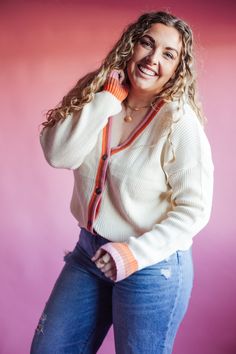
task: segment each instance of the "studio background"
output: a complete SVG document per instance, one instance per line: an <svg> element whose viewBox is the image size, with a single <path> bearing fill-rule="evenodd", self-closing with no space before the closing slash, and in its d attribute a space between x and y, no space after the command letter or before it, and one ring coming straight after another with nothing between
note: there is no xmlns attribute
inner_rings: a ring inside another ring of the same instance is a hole
<svg viewBox="0 0 236 354"><path fill-rule="evenodd" d="M208 121L206 129L212 148L215 170L214 202L211 220L205 229L194 240L193 253L195 265L195 280L189 310L179 330L173 354L236 354L236 314L235 249L236 245L235 206L235 154L236 150L235 93L235 69L236 45L235 4L233 0L218 1L202 0L195 2L183 0L179 1L126 0L122 1L103 0L71 1L10 1L1 0L0 5L0 75L1 127L0 131L1 163L1 236L0 259L1 284L0 297L1 308L0 317L0 354L27 354L37 322L54 283L63 265L64 250L72 250L78 238L79 231L76 221L70 213L69 206L72 191L73 175L71 171L54 169L46 163L39 142L39 126L44 118L43 114L50 108L54 107L62 97L82 75L97 68L126 25L134 20L142 13L147 11L168 10L186 20L193 29L197 46L198 76L202 102ZM112 328L98 354L115 354Z"/></svg>

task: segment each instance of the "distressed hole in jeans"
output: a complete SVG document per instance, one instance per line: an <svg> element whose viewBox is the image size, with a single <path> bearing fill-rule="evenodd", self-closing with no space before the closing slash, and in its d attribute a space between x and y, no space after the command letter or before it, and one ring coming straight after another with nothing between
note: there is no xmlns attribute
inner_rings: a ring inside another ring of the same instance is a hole
<svg viewBox="0 0 236 354"><path fill-rule="evenodd" d="M167 279L171 277L171 269L169 268L164 268L160 270L161 274L162 275Z"/></svg>
<svg viewBox="0 0 236 354"><path fill-rule="evenodd" d="M45 313L43 313L40 318L39 321L38 325L36 329L36 331L39 335L40 333L44 334L43 329L44 331L44 325L47 318L47 314Z"/></svg>

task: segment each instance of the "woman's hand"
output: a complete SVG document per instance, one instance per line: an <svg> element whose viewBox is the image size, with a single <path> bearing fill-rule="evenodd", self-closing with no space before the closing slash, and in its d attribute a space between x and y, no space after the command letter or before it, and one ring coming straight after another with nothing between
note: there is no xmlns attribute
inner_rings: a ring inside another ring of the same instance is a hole
<svg viewBox="0 0 236 354"><path fill-rule="evenodd" d="M113 72L117 72L118 74L119 81L121 85L124 84L125 84L125 74L123 70L119 69L120 70L116 69L114 70L113 71Z"/></svg>
<svg viewBox="0 0 236 354"><path fill-rule="evenodd" d="M109 92L113 94L116 98L120 100L121 102L125 100L128 95L129 91L128 85L125 82L125 74L123 70L119 70L115 69L108 74L107 79L104 85L104 90Z"/></svg>
<svg viewBox="0 0 236 354"><path fill-rule="evenodd" d="M98 269L99 268L104 274L104 275L114 281L115 281L116 277L116 268L115 263L113 259L109 253L102 249L98 249L95 254L91 259L93 261L94 261Z"/></svg>

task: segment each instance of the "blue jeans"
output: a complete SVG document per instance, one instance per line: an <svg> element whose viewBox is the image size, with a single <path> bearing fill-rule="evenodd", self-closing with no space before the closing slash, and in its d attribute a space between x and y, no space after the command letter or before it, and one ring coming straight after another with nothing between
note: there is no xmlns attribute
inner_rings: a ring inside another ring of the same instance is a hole
<svg viewBox="0 0 236 354"><path fill-rule="evenodd" d="M193 270L191 249L187 251L178 251L172 255L168 259L134 273L127 278L116 283L107 278L103 274L90 259L99 247L109 241L99 235L93 235L82 228L79 239L73 251L64 256L65 263L44 309L35 332L31 348L31 354L93 354L97 352L112 324L114 328L116 354L171 354L177 330L187 310L193 282Z"/></svg>

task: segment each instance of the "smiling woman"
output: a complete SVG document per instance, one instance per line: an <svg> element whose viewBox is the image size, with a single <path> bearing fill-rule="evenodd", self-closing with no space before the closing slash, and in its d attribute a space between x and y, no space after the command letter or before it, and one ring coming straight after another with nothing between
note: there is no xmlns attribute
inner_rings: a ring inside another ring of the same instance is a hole
<svg viewBox="0 0 236 354"><path fill-rule="evenodd" d="M63 353L96 353L113 323L114 329L116 354L170 354L178 328L187 310L193 282L193 269L191 251L192 239L208 222L211 211L213 183L213 167L210 147L202 125L202 116L196 97L196 88L192 49L192 31L185 22L168 13L158 12L143 14L138 20L127 27L119 40L98 69L79 80L76 86L65 96L57 107L49 111L39 138L46 159L52 167L71 169L74 175L74 186L71 204L71 210L81 229L78 242L72 252L65 256L65 264L48 300L35 333L30 354Z"/></svg>
<svg viewBox="0 0 236 354"><path fill-rule="evenodd" d="M161 91L164 86L174 75L180 61L181 55L182 42L180 33L173 27L170 27L160 23L156 24L153 24L143 37L141 37L135 46L133 55L127 66L127 71L132 89L129 93L138 100L139 96L148 101L152 102L153 98ZM149 102L143 102L144 104Z"/></svg>

